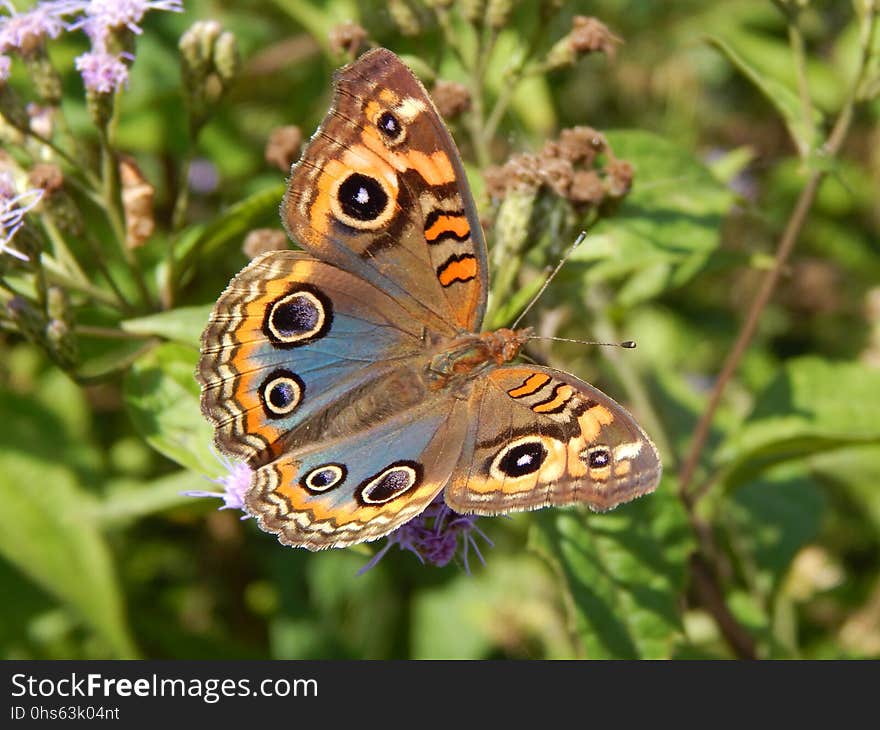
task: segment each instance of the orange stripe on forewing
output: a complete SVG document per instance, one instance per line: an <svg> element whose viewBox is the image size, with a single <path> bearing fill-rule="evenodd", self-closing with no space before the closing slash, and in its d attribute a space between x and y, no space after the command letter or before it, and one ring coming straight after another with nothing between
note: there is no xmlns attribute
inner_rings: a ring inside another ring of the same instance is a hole
<svg viewBox="0 0 880 730"><path fill-rule="evenodd" d="M508 395L514 398L518 398L533 394L546 384L550 380L550 376L542 373L534 373L527 378L521 385L508 391Z"/></svg>
<svg viewBox="0 0 880 730"><path fill-rule="evenodd" d="M444 287L448 286L457 281L466 282L475 278L477 271L477 265L475 257L467 255L459 259L452 258L443 265L438 271L438 278L440 282Z"/></svg>
<svg viewBox="0 0 880 730"><path fill-rule="evenodd" d="M425 232L425 239L432 243L445 233L452 233L461 238L468 236L470 231L466 218L459 215L441 215Z"/></svg>
<svg viewBox="0 0 880 730"><path fill-rule="evenodd" d="M537 413L542 413L551 412L561 408L571 399L575 392L574 388L566 384L560 384L554 390L554 397L550 400L538 404L532 407L532 410Z"/></svg>

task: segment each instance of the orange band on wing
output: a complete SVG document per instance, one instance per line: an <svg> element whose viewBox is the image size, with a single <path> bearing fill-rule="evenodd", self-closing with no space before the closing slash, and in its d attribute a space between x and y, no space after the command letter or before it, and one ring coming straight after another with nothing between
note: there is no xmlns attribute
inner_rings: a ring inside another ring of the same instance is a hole
<svg viewBox="0 0 880 730"><path fill-rule="evenodd" d="M542 373L534 373L527 378L521 385L508 391L508 395L514 398L518 398L532 394L536 392L550 380L550 376Z"/></svg>
<svg viewBox="0 0 880 730"><path fill-rule="evenodd" d="M459 241L464 241L469 237L470 231L468 223L463 214L453 214L451 215L440 215L425 231L425 238L430 243L438 242L441 238L454 238Z"/></svg>
<svg viewBox="0 0 880 730"><path fill-rule="evenodd" d="M477 263L475 257L468 254L460 256L451 256L445 263L438 267L437 274L439 280L443 287L447 287L456 282L466 282L475 278L477 271Z"/></svg>
<svg viewBox="0 0 880 730"><path fill-rule="evenodd" d="M554 388L553 397L547 400L533 406L532 410L537 413L543 413L558 412L562 410L575 393L574 388L566 384L560 384Z"/></svg>

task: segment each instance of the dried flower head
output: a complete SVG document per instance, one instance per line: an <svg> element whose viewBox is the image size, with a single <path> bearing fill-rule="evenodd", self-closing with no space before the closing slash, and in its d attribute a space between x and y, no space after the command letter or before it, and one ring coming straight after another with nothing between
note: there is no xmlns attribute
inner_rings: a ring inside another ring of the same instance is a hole
<svg viewBox="0 0 880 730"><path fill-rule="evenodd" d="M358 55L362 46L368 37L368 32L360 25L351 21L347 21L333 27L329 32L328 37L330 47L333 52L340 55L345 54L352 58Z"/></svg>
<svg viewBox="0 0 880 730"><path fill-rule="evenodd" d="M470 572L468 560L469 551L472 547L480 561L485 563L475 539L475 534L483 538L490 547L493 543L475 524L478 517L471 515L463 515L455 512L447 506L441 492L424 511L387 536L387 542L359 572L361 574L374 567L394 545L414 553L423 564L429 563L438 567L446 566L460 550L465 572Z"/></svg>
<svg viewBox="0 0 880 730"><path fill-rule="evenodd" d="M628 193L632 185L635 170L630 163L616 158L603 135L590 127L580 126L562 130L558 139L547 141L539 154L522 153L514 155L501 167L488 169L486 173L487 189L494 199L502 198L512 191L536 191L542 187L549 189L556 195L578 205L600 206L608 199L619 199Z"/></svg>
<svg viewBox="0 0 880 730"><path fill-rule="evenodd" d="M605 25L595 18L583 16L575 16L572 21L572 27L568 34L555 43L549 52L545 61L545 67L550 70L573 65L582 56L597 52L603 53L610 58L614 57L617 45L621 44L623 40L614 35Z"/></svg>
<svg viewBox="0 0 880 730"><path fill-rule="evenodd" d="M145 177L133 158L124 156L119 160L119 168L123 209L125 221L126 237L125 244L130 249L137 248L145 244L155 230L155 220L153 206L155 190L151 183Z"/></svg>
<svg viewBox="0 0 880 730"><path fill-rule="evenodd" d="M251 259L270 251L284 250L288 248L288 242L286 234L281 230L274 228L259 228L251 231L247 234L242 247L244 253Z"/></svg>
<svg viewBox="0 0 880 730"><path fill-rule="evenodd" d="M298 126L288 125L273 129L266 144L264 155L267 162L275 166L284 172L289 173L291 166L298 158L303 139L303 135Z"/></svg>
<svg viewBox="0 0 880 730"><path fill-rule="evenodd" d="M434 85L431 95L439 113L446 119L452 119L471 107L471 94L467 87L459 83L440 79Z"/></svg>
<svg viewBox="0 0 880 730"><path fill-rule="evenodd" d="M610 58L614 57L617 45L623 43L622 39L614 35L605 24L593 17L581 16L575 16L572 25L572 29L568 36L568 42L573 51L579 55L583 55L595 52L602 52Z"/></svg>

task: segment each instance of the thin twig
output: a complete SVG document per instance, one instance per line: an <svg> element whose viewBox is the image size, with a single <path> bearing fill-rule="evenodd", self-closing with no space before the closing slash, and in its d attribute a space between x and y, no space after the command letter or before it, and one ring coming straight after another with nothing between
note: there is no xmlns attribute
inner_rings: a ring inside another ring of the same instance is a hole
<svg viewBox="0 0 880 730"><path fill-rule="evenodd" d="M727 357L710 396L708 404L695 429L694 437L679 474L679 489L687 504L692 503L694 495L689 493L689 487L709 435L712 422L727 385L733 376L755 333L761 316L774 291L787 260L797 241L822 181L827 174L827 170L824 166L813 170L799 196L794 209L786 224L778 246L772 269L767 273L752 304L734 345ZM849 130L858 93L868 67L878 14L874 11L869 19L863 26L860 42L862 52L860 66L851 90L823 149L825 156L832 160L838 154Z"/></svg>

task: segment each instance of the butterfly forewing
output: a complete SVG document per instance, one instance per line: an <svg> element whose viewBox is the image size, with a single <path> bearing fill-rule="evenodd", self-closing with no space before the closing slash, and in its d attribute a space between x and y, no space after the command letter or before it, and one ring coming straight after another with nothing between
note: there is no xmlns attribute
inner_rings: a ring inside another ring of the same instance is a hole
<svg viewBox="0 0 880 730"><path fill-rule="evenodd" d="M332 108L293 169L282 209L282 218L291 236L312 254L359 275L389 293L433 331L442 334L479 329L486 303L487 280L485 244L460 158L450 136L423 86L395 55L384 49L375 49L336 75L336 92Z"/></svg>

